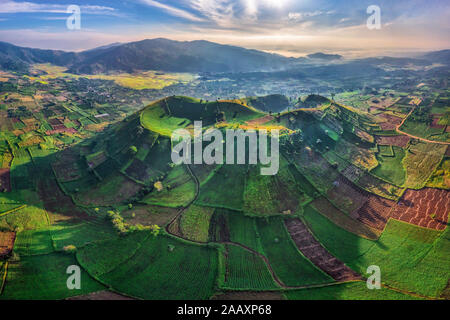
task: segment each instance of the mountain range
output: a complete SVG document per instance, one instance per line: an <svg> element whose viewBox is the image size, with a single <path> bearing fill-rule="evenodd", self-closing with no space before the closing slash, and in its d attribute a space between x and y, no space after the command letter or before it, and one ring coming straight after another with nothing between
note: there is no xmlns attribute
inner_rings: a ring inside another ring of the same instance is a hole
<svg viewBox="0 0 450 320"><path fill-rule="evenodd" d="M49 63L68 68L68 72L79 74L93 74L113 72L126 72L130 73L138 71L156 70L172 72L213 73L225 73L287 71L294 69L298 66L307 64L308 61L321 60L325 63L333 61L342 61L342 56L338 55L319 53L312 54L304 58L289 58L276 54L200 40L196 41L177 41L159 38L127 43L116 43L80 52L68 52L57 50L48 50L20 47L4 42L0 42L0 68L15 71L26 71L31 63ZM393 63L399 65L414 63L420 65L427 65L433 62L448 64L450 60L450 50L426 53L418 58L393 58L387 57L363 59L359 61L369 64Z"/></svg>

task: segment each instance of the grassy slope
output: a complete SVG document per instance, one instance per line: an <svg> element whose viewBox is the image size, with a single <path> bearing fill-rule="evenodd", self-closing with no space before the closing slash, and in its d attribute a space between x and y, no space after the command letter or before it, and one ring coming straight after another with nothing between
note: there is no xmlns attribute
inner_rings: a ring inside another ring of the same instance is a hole
<svg viewBox="0 0 450 320"><path fill-rule="evenodd" d="M224 287L229 289L248 290L262 290L275 289L279 288L275 283L265 262L258 256L240 247L229 245L227 246L226 273Z"/></svg>
<svg viewBox="0 0 450 320"><path fill-rule="evenodd" d="M257 222L259 234L264 252L277 276L288 286L298 286L333 282L333 279L318 269L298 251L288 234L280 218L273 218L266 221L259 219Z"/></svg>
<svg viewBox="0 0 450 320"><path fill-rule="evenodd" d="M394 220L389 221L385 230L378 241L372 241L361 238L338 227L318 213L309 209L305 214L305 219L315 235L329 251L356 271L365 274L368 266L373 265L380 266L382 274L382 282L397 288L433 297L437 297L445 287L450 274L450 261L448 257L448 235L447 230L443 236L440 232L418 227Z"/></svg>
<svg viewBox="0 0 450 320"><path fill-rule="evenodd" d="M217 254L216 250L203 246L195 246L161 235L156 238L150 237L142 243L141 247L131 259L119 265L112 271L100 277L101 281L108 284L117 290L129 295L146 299L207 299L212 296L217 274ZM173 251L168 250L172 246L174 247ZM86 269L90 271L89 264Z"/></svg>

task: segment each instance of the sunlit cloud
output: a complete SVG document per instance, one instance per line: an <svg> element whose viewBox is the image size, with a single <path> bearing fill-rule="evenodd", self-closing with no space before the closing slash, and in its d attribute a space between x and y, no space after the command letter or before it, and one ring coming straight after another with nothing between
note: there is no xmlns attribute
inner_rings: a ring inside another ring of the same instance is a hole
<svg viewBox="0 0 450 320"><path fill-rule="evenodd" d="M185 10L180 9L157 1L151 0L139 0L143 3L149 6L155 7L156 8L161 9L173 16L185 19L192 21L199 22L203 21L205 20Z"/></svg>
<svg viewBox="0 0 450 320"><path fill-rule="evenodd" d="M53 4L47 4L27 2L5 1L1 2L0 9L0 13L66 13L67 9L67 5ZM116 10L112 7L93 5L81 5L80 7L83 13L88 14L114 14Z"/></svg>

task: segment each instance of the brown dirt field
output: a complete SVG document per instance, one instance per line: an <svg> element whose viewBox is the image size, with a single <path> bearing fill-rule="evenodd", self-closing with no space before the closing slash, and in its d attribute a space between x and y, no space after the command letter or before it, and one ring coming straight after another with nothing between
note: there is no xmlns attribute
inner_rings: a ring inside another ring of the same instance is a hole
<svg viewBox="0 0 450 320"><path fill-rule="evenodd" d="M68 298L65 300L107 300L111 301L128 300L134 300L134 299L119 294L111 291L106 290L104 291L100 291L83 295Z"/></svg>
<svg viewBox="0 0 450 320"><path fill-rule="evenodd" d="M450 157L450 146L448 146L446 151L445 156Z"/></svg>
<svg viewBox="0 0 450 320"><path fill-rule="evenodd" d="M432 124L429 126L432 128L442 129L445 128L445 125L442 125L438 124L439 118L434 118Z"/></svg>
<svg viewBox="0 0 450 320"><path fill-rule="evenodd" d="M79 156L76 154L69 151L63 151L60 157L57 161L53 162L52 165L54 171L59 181L67 182L76 180L81 178L81 173L76 165L75 165L78 160Z"/></svg>
<svg viewBox="0 0 450 320"><path fill-rule="evenodd" d="M356 211L364 205L368 198L369 193L361 189L342 175L341 174L335 182L335 186L327 192L327 196L337 207L346 212L351 213Z"/></svg>
<svg viewBox="0 0 450 320"><path fill-rule="evenodd" d="M234 292L227 292L214 295L210 300L235 300L242 301L251 300L255 301L274 300L284 300L283 295L279 292L262 292L242 291L238 291Z"/></svg>
<svg viewBox="0 0 450 320"><path fill-rule="evenodd" d="M378 124L382 130L395 130L398 125L402 122L402 119L399 117L394 116L387 114L382 114L381 117L385 119L386 119L386 121Z"/></svg>
<svg viewBox="0 0 450 320"><path fill-rule="evenodd" d="M13 249L16 236L15 232L0 232L0 258L3 258L9 255Z"/></svg>
<svg viewBox="0 0 450 320"><path fill-rule="evenodd" d="M52 135L62 133L76 134L78 131L76 129L72 128L62 128L64 129L50 130L46 131L46 135Z"/></svg>
<svg viewBox="0 0 450 320"><path fill-rule="evenodd" d="M10 173L10 169L8 168L4 168L0 169L0 191L5 190L3 191L10 192L11 192Z"/></svg>
<svg viewBox="0 0 450 320"><path fill-rule="evenodd" d="M399 135L401 136L376 136L375 140L377 144L382 145L389 145L396 146L404 148L406 147L410 139L409 137L404 135Z"/></svg>
<svg viewBox="0 0 450 320"><path fill-rule="evenodd" d="M425 188L420 190L412 190L408 189L393 210L391 217L403 221L423 227L438 230L444 230L447 226L450 207L450 193L448 190L444 190L429 188ZM431 217L434 213L435 217Z"/></svg>
<svg viewBox="0 0 450 320"><path fill-rule="evenodd" d="M170 222L178 214L179 210L174 208L170 208L148 205L146 206L135 206L133 209L122 212L122 215L126 222L135 225L140 224L146 226L155 225L163 226ZM132 216L134 212L134 217Z"/></svg>
<svg viewBox="0 0 450 320"><path fill-rule="evenodd" d="M60 189L55 179L51 178L46 180L41 179L38 183L38 193L44 204L44 208L48 213L50 220L52 224L57 222L71 220L73 219L77 221L80 220L89 220L94 219L75 206L71 198L65 195Z"/></svg>
<svg viewBox="0 0 450 320"><path fill-rule="evenodd" d="M316 210L327 218L334 223L344 229L355 234L365 238L375 240L379 237L381 233L377 230L365 225L362 221L358 221L349 216L337 208L330 202L324 197L320 197L312 202L311 204Z"/></svg>
<svg viewBox="0 0 450 320"><path fill-rule="evenodd" d="M352 217L369 226L378 230L383 231L386 224L390 216L392 208L395 204L395 201L385 199L381 197L374 195L370 195L366 203L357 211L352 214Z"/></svg>
<svg viewBox="0 0 450 320"><path fill-rule="evenodd" d="M313 236L309 230L301 220L297 219L288 219L284 221L290 235L294 241L297 247L303 254L307 258L314 264L337 281L345 281L361 279L361 277L355 272L349 268L325 249Z"/></svg>

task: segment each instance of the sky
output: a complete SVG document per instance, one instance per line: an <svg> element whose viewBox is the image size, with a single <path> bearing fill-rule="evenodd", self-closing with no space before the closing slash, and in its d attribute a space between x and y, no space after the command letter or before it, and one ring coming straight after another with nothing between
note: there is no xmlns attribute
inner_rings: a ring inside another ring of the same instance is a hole
<svg viewBox="0 0 450 320"><path fill-rule="evenodd" d="M161 37L183 41L204 40L262 50L296 57L315 52L339 53L348 56L402 55L407 53L446 49L450 49L450 2L446 0L259 0L60 0L40 0L20 1L0 0L0 40L27 47L79 51L117 42L128 42ZM66 20L73 14L66 11L71 4L80 7L80 29L68 29ZM378 29L369 29L366 21L374 14L367 9L374 5L380 9L380 24Z"/></svg>

